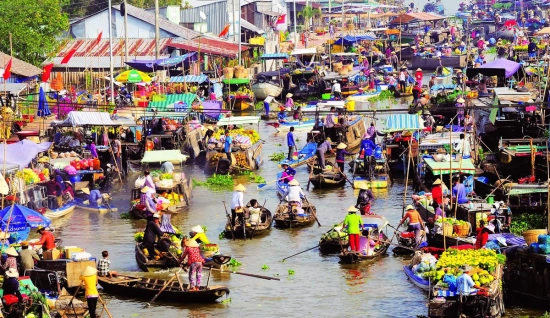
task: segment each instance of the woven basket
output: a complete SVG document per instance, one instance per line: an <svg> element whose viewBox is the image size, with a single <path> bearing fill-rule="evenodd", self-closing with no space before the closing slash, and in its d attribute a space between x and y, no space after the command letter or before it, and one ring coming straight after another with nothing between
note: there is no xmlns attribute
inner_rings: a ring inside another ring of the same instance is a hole
<svg viewBox="0 0 550 318"><path fill-rule="evenodd" d="M225 67L224 69L223 67L223 72L225 80L226 79L233 79L234 75L234 68L232 67Z"/></svg>
<svg viewBox="0 0 550 318"><path fill-rule="evenodd" d="M443 223L443 235L446 236L453 236L453 227L452 225L447 223Z"/></svg>
<svg viewBox="0 0 550 318"><path fill-rule="evenodd" d="M458 225L454 225L454 231L456 235L461 237L466 236L469 234L470 230L470 224L468 223L464 223L466 224Z"/></svg>
<svg viewBox="0 0 550 318"><path fill-rule="evenodd" d="M542 234L547 234L547 230L545 229L532 229L534 230L529 230L522 233L524 239L528 246L529 245L532 243L537 243L538 241L538 236Z"/></svg>

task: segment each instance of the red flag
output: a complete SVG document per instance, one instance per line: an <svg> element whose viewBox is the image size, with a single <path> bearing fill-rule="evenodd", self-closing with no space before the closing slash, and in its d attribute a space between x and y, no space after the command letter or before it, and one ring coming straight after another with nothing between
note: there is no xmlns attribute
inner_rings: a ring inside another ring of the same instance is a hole
<svg viewBox="0 0 550 318"><path fill-rule="evenodd" d="M10 78L11 74L12 63L12 59L10 57L10 59L6 66L5 67L3 76L4 80L8 80Z"/></svg>
<svg viewBox="0 0 550 318"><path fill-rule="evenodd" d="M279 16L276 21L276 24L281 24L285 23L286 18L286 14L283 14Z"/></svg>
<svg viewBox="0 0 550 318"><path fill-rule="evenodd" d="M223 37L227 35L229 31L230 27L229 23L228 26L227 24L221 32L220 31L219 37Z"/></svg>
<svg viewBox="0 0 550 318"><path fill-rule="evenodd" d="M48 81L50 77L51 71L54 65L55 64L51 63L44 66L42 77L42 82L46 82Z"/></svg>
<svg viewBox="0 0 550 318"><path fill-rule="evenodd" d="M74 54L75 54L76 50L77 49L72 49L65 55L66 56L62 59L61 64L67 64Z"/></svg>
<svg viewBox="0 0 550 318"><path fill-rule="evenodd" d="M98 35L95 43L94 46L100 43L100 42L102 38L102 30Z"/></svg>

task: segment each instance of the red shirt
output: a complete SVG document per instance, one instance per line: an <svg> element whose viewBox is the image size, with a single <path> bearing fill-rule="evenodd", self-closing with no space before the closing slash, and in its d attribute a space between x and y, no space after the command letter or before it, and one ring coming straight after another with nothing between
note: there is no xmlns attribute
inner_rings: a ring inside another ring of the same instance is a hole
<svg viewBox="0 0 550 318"><path fill-rule="evenodd" d="M200 251L198 247L185 247L185 249L180 259L180 260L184 260L186 255L188 258L187 264L190 265L193 263L197 262L204 263L205 261L200 254Z"/></svg>
<svg viewBox="0 0 550 318"><path fill-rule="evenodd" d="M54 237L52 233L48 231L44 231L39 242L34 243L33 245L42 245L44 251L45 250L50 250L55 248L55 241Z"/></svg>
<svg viewBox="0 0 550 318"><path fill-rule="evenodd" d="M432 187L432 192L431 190L433 200L439 204L440 205L442 204L442 200L443 196L442 191L442 187L439 185Z"/></svg>
<svg viewBox="0 0 550 318"><path fill-rule="evenodd" d="M487 243L489 235L489 231L484 228L478 228L477 231L476 245L476 249L481 249Z"/></svg>

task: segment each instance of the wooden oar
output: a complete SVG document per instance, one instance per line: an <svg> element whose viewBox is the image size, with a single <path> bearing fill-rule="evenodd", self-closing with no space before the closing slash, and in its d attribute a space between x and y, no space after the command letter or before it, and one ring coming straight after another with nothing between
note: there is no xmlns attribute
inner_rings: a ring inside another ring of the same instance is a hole
<svg viewBox="0 0 550 318"><path fill-rule="evenodd" d="M98 298L100 302L101 302L106 313L109 318L113 318L112 314L110 312L107 307L105 302L104 301L101 297L102 296L98 295ZM101 315L100 316L101 318Z"/></svg>
<svg viewBox="0 0 550 318"><path fill-rule="evenodd" d="M291 176L287 176L280 179L277 179L269 182L263 183L261 183L257 185L257 189L261 189L267 185L275 182L280 181L284 179L288 178Z"/></svg>
<svg viewBox="0 0 550 318"><path fill-rule="evenodd" d="M260 210L260 216L256 223L256 224L250 238L251 241L254 236L255 232L261 220L261 217L263 213L263 210L265 206L267 200L265 198L264 203Z"/></svg>
<svg viewBox="0 0 550 318"><path fill-rule="evenodd" d="M353 188L355 189L354 185L349 179L340 169L337 165L336 167L335 167L340 174L345 178L352 187Z"/></svg>
<svg viewBox="0 0 550 318"><path fill-rule="evenodd" d="M312 207L306 196L304 196L304 198L308 204L308 209L309 207L312 211L312 213L319 227L320 226L321 226L320 222L319 222L315 211Z"/></svg>
<svg viewBox="0 0 550 318"><path fill-rule="evenodd" d="M228 221L230 228L232 236L232 240L235 240L235 235L234 233L232 221L230 216L227 210L226 203L225 201L222 201L225 209L226 215L228 219Z"/></svg>
<svg viewBox="0 0 550 318"><path fill-rule="evenodd" d="M159 296L170 284L173 280L177 278L182 269L180 268L175 274L173 277L168 280L155 296L147 303L146 304L147 307L151 305Z"/></svg>
<svg viewBox="0 0 550 318"><path fill-rule="evenodd" d="M324 242L319 244L315 246L302 251L287 257L282 259L282 261L286 261L285 260L301 254L316 248L329 242L330 241L326 241ZM344 238L348 236L349 234L346 235L341 237L342 238Z"/></svg>
<svg viewBox="0 0 550 318"><path fill-rule="evenodd" d="M266 276L254 274L247 273L234 271L228 270L230 271L224 271L224 270L211 267L203 267L203 269L219 271L219 272L236 274L246 276L263 279L270 280L275 280L280 281L280 279L275 277Z"/></svg>

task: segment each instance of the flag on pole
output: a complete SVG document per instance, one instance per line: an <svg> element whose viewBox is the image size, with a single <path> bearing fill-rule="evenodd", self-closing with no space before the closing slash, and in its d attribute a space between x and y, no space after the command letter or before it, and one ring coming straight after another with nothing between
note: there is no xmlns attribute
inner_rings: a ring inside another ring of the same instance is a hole
<svg viewBox="0 0 550 318"><path fill-rule="evenodd" d="M220 33L219 36L220 38L226 36L228 34L230 27L230 26L228 23Z"/></svg>
<svg viewBox="0 0 550 318"><path fill-rule="evenodd" d="M67 64L72 57L76 52L76 49L72 49L68 51L68 52L63 59L62 58L61 64Z"/></svg>
<svg viewBox="0 0 550 318"><path fill-rule="evenodd" d="M12 62L12 58L10 58L9 62L6 64L3 75L4 80L8 80L10 78L11 74Z"/></svg>
<svg viewBox="0 0 550 318"><path fill-rule="evenodd" d="M287 26L286 21L286 14L283 14L279 16L275 22L275 29L281 31L286 30Z"/></svg>
<svg viewBox="0 0 550 318"><path fill-rule="evenodd" d="M102 30L98 35L96 41L94 45L95 46L99 44L102 38Z"/></svg>
<svg viewBox="0 0 550 318"><path fill-rule="evenodd" d="M50 77L51 71L54 65L55 64L51 63L46 65L45 64L43 71L42 78L42 82L46 82L48 81Z"/></svg>

